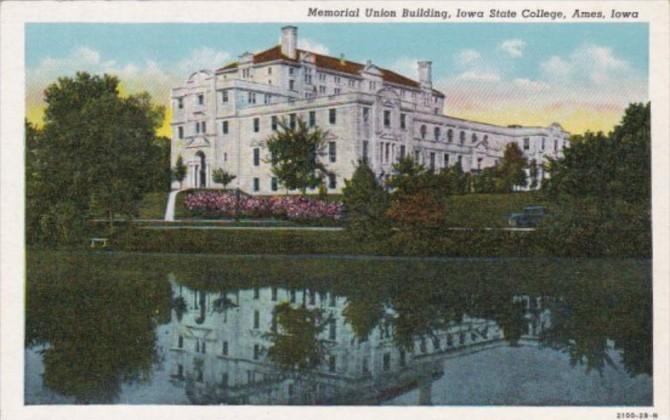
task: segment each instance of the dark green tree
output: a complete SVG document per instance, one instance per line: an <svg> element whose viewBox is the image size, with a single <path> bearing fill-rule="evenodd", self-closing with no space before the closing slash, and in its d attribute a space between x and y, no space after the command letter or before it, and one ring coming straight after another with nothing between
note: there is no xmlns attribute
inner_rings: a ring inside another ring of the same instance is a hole
<svg viewBox="0 0 670 420"><path fill-rule="evenodd" d="M212 173L212 178L214 182L222 184L224 188L237 177L229 173L221 168L216 168Z"/></svg>
<svg viewBox="0 0 670 420"><path fill-rule="evenodd" d="M318 127L310 127L299 117L294 128L283 120L278 122L278 130L265 141L271 156L272 171L282 185L289 189L299 189L304 195L307 188L314 188L319 186L325 177L332 173L326 167L321 160L325 155L327 132L322 130Z"/></svg>
<svg viewBox="0 0 670 420"><path fill-rule="evenodd" d="M39 158L28 166L37 172L32 180L27 183L29 196L38 195L44 204L28 209L34 213L27 218L39 220L37 233L27 237L56 242L74 241L79 237L87 217L101 211L111 220L114 214L134 215L143 194L151 189L151 176L147 176L157 167L153 150L156 140L156 131L163 118L163 108L153 106L147 93L126 97L119 96L117 77L108 75L95 76L78 72L75 77L60 78L45 90L46 107L43 128L39 137ZM30 153L28 159L35 158Z"/></svg>
<svg viewBox="0 0 670 420"><path fill-rule="evenodd" d="M181 155L179 155L176 161L174 168L172 168L172 174L173 178L181 184L185 178L186 176L187 169L184 163L183 164L183 159Z"/></svg>
<svg viewBox="0 0 670 420"><path fill-rule="evenodd" d="M525 170L528 165L527 159L524 157L523 153L516 143L510 143L505 148L502 160L497 167L498 178L496 188L500 192L512 192L515 186L525 187L527 184L527 179Z"/></svg>
<svg viewBox="0 0 670 420"><path fill-rule="evenodd" d="M345 207L347 230L355 240L377 240L384 239L390 231L390 223L386 216L390 202L388 193L377 180L373 172L365 162L359 162L351 180L346 180L343 192L343 202Z"/></svg>

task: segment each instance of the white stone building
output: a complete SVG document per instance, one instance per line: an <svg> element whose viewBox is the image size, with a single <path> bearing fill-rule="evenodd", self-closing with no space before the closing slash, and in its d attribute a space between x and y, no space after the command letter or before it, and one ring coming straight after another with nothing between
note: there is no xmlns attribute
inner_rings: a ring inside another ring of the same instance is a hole
<svg viewBox="0 0 670 420"><path fill-rule="evenodd" d="M541 163L548 157L558 157L568 145L568 133L556 123L546 127L499 126L450 117L444 114L445 95L432 87L431 61L418 61L418 80L413 80L389 70L378 67L370 61L363 64L297 49L297 27L288 26L281 29L281 44L256 54L245 53L235 62L213 71L203 70L193 73L183 86L172 90L172 166L180 155L189 169L181 188L221 188L212 181L212 171L220 167L237 177L229 187L236 187L253 194L272 194L283 190L273 175L264 142L275 131L280 118L292 124L299 117L312 126L317 125L328 132L327 165L336 175L326 181L330 192L339 192L353 172L358 161L365 158L379 177L387 177L392 171L392 165L403 156L411 156L426 166L436 170L460 163L464 171L474 171L495 165L502 156L506 145L513 142L518 144L528 159Z"/></svg>

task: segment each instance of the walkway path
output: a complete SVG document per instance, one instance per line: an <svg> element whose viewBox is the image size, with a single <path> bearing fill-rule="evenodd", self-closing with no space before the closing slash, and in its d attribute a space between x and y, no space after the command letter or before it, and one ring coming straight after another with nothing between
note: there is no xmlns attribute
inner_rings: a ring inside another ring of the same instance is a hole
<svg viewBox="0 0 670 420"><path fill-rule="evenodd" d="M176 219L174 219L176 199L177 194L181 191L177 190L174 190L169 193L169 195L168 200L166 208L164 221L168 221L172 222Z"/></svg>

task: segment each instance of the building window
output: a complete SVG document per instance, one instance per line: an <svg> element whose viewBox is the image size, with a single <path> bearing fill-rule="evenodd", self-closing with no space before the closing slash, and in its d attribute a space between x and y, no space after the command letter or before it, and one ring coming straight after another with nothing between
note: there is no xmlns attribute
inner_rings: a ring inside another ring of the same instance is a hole
<svg viewBox="0 0 670 420"><path fill-rule="evenodd" d="M273 131L276 131L278 126L278 117L276 116L272 116L271 119L271 127Z"/></svg>
<svg viewBox="0 0 670 420"><path fill-rule="evenodd" d="M447 139L450 144L453 140L453 131L452 129L448 129L447 134Z"/></svg>
<svg viewBox="0 0 670 420"><path fill-rule="evenodd" d="M332 318L329 324L329 339L332 340L336 340L337 337L336 322L335 318Z"/></svg>
<svg viewBox="0 0 670 420"><path fill-rule="evenodd" d="M385 127L390 128L391 126L391 111L389 110L384 110L383 118L384 126Z"/></svg>
<svg viewBox="0 0 670 420"><path fill-rule="evenodd" d="M435 152L430 152L430 170L433 171L435 170Z"/></svg>
<svg viewBox="0 0 670 420"><path fill-rule="evenodd" d="M385 148L384 159L388 164L390 157L390 143L386 142L388 143L385 143Z"/></svg>
<svg viewBox="0 0 670 420"><path fill-rule="evenodd" d="M254 351L253 358L254 360L258 360L260 355L260 346L257 344L255 344L254 347Z"/></svg>
<svg viewBox="0 0 670 420"><path fill-rule="evenodd" d="M363 141L363 145L362 158L363 162L367 163L368 161L368 141Z"/></svg>
<svg viewBox="0 0 670 420"><path fill-rule="evenodd" d="M290 67L289 70L289 75L294 75L295 69L292 67Z"/></svg>
<svg viewBox="0 0 670 420"><path fill-rule="evenodd" d="M184 135L184 131L182 126L179 126L178 129L178 137L179 139L183 139Z"/></svg>
<svg viewBox="0 0 670 420"><path fill-rule="evenodd" d="M272 287L271 292L271 300L273 301L277 301L277 297L278 291L277 287Z"/></svg>
<svg viewBox="0 0 670 420"><path fill-rule="evenodd" d="M463 156L459 155L458 154L457 161L458 166L461 166L462 168L462 157Z"/></svg>
<svg viewBox="0 0 670 420"><path fill-rule="evenodd" d="M338 95L341 94L341 89L339 88L334 88L334 95Z"/></svg>
<svg viewBox="0 0 670 420"><path fill-rule="evenodd" d="M367 124L369 121L369 108L365 107L363 107L363 122Z"/></svg>
<svg viewBox="0 0 670 420"><path fill-rule="evenodd" d="M329 120L330 124L336 124L336 109L332 108L333 109L329 109Z"/></svg>
<svg viewBox="0 0 670 420"><path fill-rule="evenodd" d="M254 299L257 300L260 298L260 289L257 287L255 287L254 290Z"/></svg>
<svg viewBox="0 0 670 420"><path fill-rule="evenodd" d="M336 143L334 142L329 142L328 152L329 156L329 161L332 163L336 162Z"/></svg>
<svg viewBox="0 0 670 420"><path fill-rule="evenodd" d="M414 160L416 163L420 163L420 152L419 150L415 150L414 153Z"/></svg>
<svg viewBox="0 0 670 420"><path fill-rule="evenodd" d="M529 150L530 146L530 139L528 137L523 139L523 150Z"/></svg>
<svg viewBox="0 0 670 420"><path fill-rule="evenodd" d="M405 145L400 145L400 159L404 159L406 154L406 149Z"/></svg>
<svg viewBox="0 0 670 420"><path fill-rule="evenodd" d="M444 155L444 166L445 168L448 167L449 163L449 155L450 154L446 153Z"/></svg>
<svg viewBox="0 0 670 420"><path fill-rule="evenodd" d="M425 139L427 133L427 129L426 125L421 125L420 130L420 135L421 139Z"/></svg>
<svg viewBox="0 0 670 420"><path fill-rule="evenodd" d="M270 94L264 94L264 104L269 104L271 103L271 99L272 95Z"/></svg>
<svg viewBox="0 0 670 420"><path fill-rule="evenodd" d="M258 310L256 310L254 311L253 328L255 329L259 329L260 321L260 314Z"/></svg>
<svg viewBox="0 0 670 420"><path fill-rule="evenodd" d="M260 183L259 178L253 178L253 190L254 192L258 192L260 189Z"/></svg>
<svg viewBox="0 0 670 420"><path fill-rule="evenodd" d="M434 137L435 141L439 141L441 133L440 127L435 127L434 130Z"/></svg>
<svg viewBox="0 0 670 420"><path fill-rule="evenodd" d="M450 347L453 345L453 336L451 334L447 334L446 344L449 348Z"/></svg>
<svg viewBox="0 0 670 420"><path fill-rule="evenodd" d="M316 112L314 111L310 111L309 114L309 125L310 127L314 127L316 124Z"/></svg>
<svg viewBox="0 0 670 420"><path fill-rule="evenodd" d="M476 143L478 141L478 137L476 133L472 133L471 139L472 143Z"/></svg>
<svg viewBox="0 0 670 420"><path fill-rule="evenodd" d="M180 335L178 338L178 348L183 348L183 336Z"/></svg>
<svg viewBox="0 0 670 420"><path fill-rule="evenodd" d="M334 355L330 355L329 358L329 372L335 372L336 370L336 356Z"/></svg>
<svg viewBox="0 0 670 420"><path fill-rule="evenodd" d="M329 188L332 189L336 189L337 187L337 179L335 174L330 174L328 175L329 181Z"/></svg>
<svg viewBox="0 0 670 420"><path fill-rule="evenodd" d="M195 129L196 133L200 133L200 124L201 123L197 122L195 124Z"/></svg>
<svg viewBox="0 0 670 420"><path fill-rule="evenodd" d="M204 96L203 94L199 94L198 97L198 103L199 105L203 105L204 103Z"/></svg>
<svg viewBox="0 0 670 420"><path fill-rule="evenodd" d="M274 191L278 191L278 180L276 177L272 177L271 180L271 190Z"/></svg>
<svg viewBox="0 0 670 420"><path fill-rule="evenodd" d="M402 113L400 115L400 128L404 130L406 129L406 114Z"/></svg>
<svg viewBox="0 0 670 420"><path fill-rule="evenodd" d="M183 109L183 99L178 97L177 102L178 109Z"/></svg>
<svg viewBox="0 0 670 420"><path fill-rule="evenodd" d="M326 86L321 85L320 87L319 85L319 94L326 94Z"/></svg>
<svg viewBox="0 0 670 420"><path fill-rule="evenodd" d="M228 121L223 121L222 124L222 134L228 134L229 130Z"/></svg>
<svg viewBox="0 0 670 420"><path fill-rule="evenodd" d="M296 113L295 115L294 113L289 115L289 124L291 129L295 129L296 127Z"/></svg>
<svg viewBox="0 0 670 420"><path fill-rule="evenodd" d="M463 145L464 144L466 135L464 131L460 131L459 136L459 140L461 145Z"/></svg>
<svg viewBox="0 0 670 420"><path fill-rule="evenodd" d="M369 90L372 91L376 89L376 83L373 81L369 81Z"/></svg>
<svg viewBox="0 0 670 420"><path fill-rule="evenodd" d="M229 99L228 94L228 90L223 90L222 93L222 101L223 103L227 103Z"/></svg>
<svg viewBox="0 0 670 420"><path fill-rule="evenodd" d="M254 132L259 132L260 126L260 119L258 118L254 118L253 121L253 128Z"/></svg>
<svg viewBox="0 0 670 420"><path fill-rule="evenodd" d="M256 102L256 94L253 92L248 92L248 103L251 104L255 104Z"/></svg>
<svg viewBox="0 0 670 420"><path fill-rule="evenodd" d="M541 150L544 151L545 149L545 137L542 137L541 140Z"/></svg>
<svg viewBox="0 0 670 420"><path fill-rule="evenodd" d="M293 80L289 80L289 90L294 91L295 89L295 81Z"/></svg>
<svg viewBox="0 0 670 420"><path fill-rule="evenodd" d="M391 361L391 357L390 353L385 353L383 356L383 369L384 371L388 371L390 369Z"/></svg>
<svg viewBox="0 0 670 420"><path fill-rule="evenodd" d="M222 355L227 356L228 354L228 343L227 341L223 341L222 346Z"/></svg>
<svg viewBox="0 0 670 420"><path fill-rule="evenodd" d="M259 166L260 164L260 149L258 148L254 148L253 151L253 165L255 166Z"/></svg>

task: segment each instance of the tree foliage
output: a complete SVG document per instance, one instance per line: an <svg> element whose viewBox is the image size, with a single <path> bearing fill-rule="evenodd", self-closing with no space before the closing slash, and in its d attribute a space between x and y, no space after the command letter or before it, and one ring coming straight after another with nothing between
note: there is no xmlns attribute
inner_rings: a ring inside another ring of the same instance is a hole
<svg viewBox="0 0 670 420"><path fill-rule="evenodd" d="M525 170L528 166L528 162L523 153L516 143L509 143L505 148L502 160L497 167L497 174L496 190L500 192L512 192L516 186L524 187L528 184Z"/></svg>
<svg viewBox="0 0 670 420"><path fill-rule="evenodd" d="M184 163L181 155L179 155L176 161L174 166L171 171L173 178L181 184L185 178L187 172L187 168Z"/></svg>
<svg viewBox="0 0 670 420"><path fill-rule="evenodd" d="M327 132L322 130L318 127L310 127L299 117L293 129L285 120L278 121L278 130L266 140L266 145L271 156L272 171L282 185L289 189L300 189L304 195L307 188L314 188L319 186L327 175L331 174L321 160L326 155L326 140Z"/></svg>
<svg viewBox="0 0 670 420"><path fill-rule="evenodd" d="M224 188L237 177L221 168L216 168L212 173L212 178L214 182L222 184Z"/></svg>
<svg viewBox="0 0 670 420"><path fill-rule="evenodd" d="M346 180L343 192L343 200L346 214L347 230L355 240L377 240L384 239L390 231L390 225L386 215L389 206L390 198L388 193L378 181L369 166L364 162L359 162L351 180Z"/></svg>
<svg viewBox="0 0 670 420"><path fill-rule="evenodd" d="M161 166L164 145L157 143L155 131L163 121L163 109L152 104L149 95L145 93L121 98L118 90L119 80L112 75L95 76L78 72L74 78L65 77L50 85L45 92L46 107L43 128L37 133L27 126L27 169L28 229L34 229L27 235L29 239L59 242L76 240L87 218L95 211L101 211L111 219L114 214L135 215L141 196L166 180L166 168Z"/></svg>

